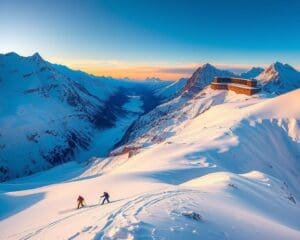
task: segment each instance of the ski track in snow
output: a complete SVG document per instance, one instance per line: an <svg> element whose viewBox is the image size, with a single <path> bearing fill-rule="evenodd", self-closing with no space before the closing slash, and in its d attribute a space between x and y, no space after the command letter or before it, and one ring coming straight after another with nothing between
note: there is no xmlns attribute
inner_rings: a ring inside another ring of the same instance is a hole
<svg viewBox="0 0 300 240"><path fill-rule="evenodd" d="M73 234L67 238L68 240L81 239L86 234L91 238L95 240L122 239L130 239L131 233L135 228L138 228L141 221L139 218L139 213L144 212L151 214L146 209L160 202L167 200L173 197L179 198L181 195L194 193L201 194L206 193L202 191L185 189L181 190L166 190L153 193L146 193L127 201L127 202L116 209L119 209L106 215L96 219L94 225L87 226L83 227L80 231ZM20 240L39 239L40 234L58 225L67 225L67 221L77 216L86 215L90 212L96 212L103 207L107 206L111 207L114 203L114 201L106 205L97 204L80 209L72 209L76 212L65 217L60 218L48 224L32 229L27 230L26 236L18 237L26 233L24 232L18 233L10 236L7 238L14 238L16 237ZM105 219L106 223L99 231L97 222ZM156 239L153 235L151 239ZM66 212L70 210L66 210L61 212ZM192 201L188 203L192 205ZM155 227L151 230L155 231Z"/></svg>
<svg viewBox="0 0 300 240"><path fill-rule="evenodd" d="M56 225L60 224L64 224L64 220L65 221L72 218L72 217L87 213L88 212L95 209L98 206L93 206L87 208L79 209L78 212L72 214L54 221L49 224L44 225L35 229L34 230L34 231L28 234L23 237L20 238L20 240L27 240L32 238L36 236L41 233L41 232L53 227ZM74 209L75 212L78 209ZM33 230L29 230L27 231L31 231Z"/></svg>
<svg viewBox="0 0 300 240"><path fill-rule="evenodd" d="M182 194L191 193L197 191L189 190L175 190L171 191L166 191L150 194L145 194L134 199L123 206L117 211L111 214L107 219L107 223L101 230L94 238L94 240L122 239L131 239L131 231L137 227L140 222L139 218L139 214L143 211L149 214L149 212L147 212L147 208L154 205L159 202L173 197L174 196L178 197ZM121 227L115 227L120 225L124 225ZM155 232L155 228L151 230Z"/></svg>

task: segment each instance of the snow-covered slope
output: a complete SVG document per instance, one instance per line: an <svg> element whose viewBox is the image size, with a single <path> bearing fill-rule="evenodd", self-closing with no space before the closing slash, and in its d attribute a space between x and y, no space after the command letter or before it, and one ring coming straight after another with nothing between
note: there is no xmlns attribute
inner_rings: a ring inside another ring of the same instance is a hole
<svg viewBox="0 0 300 240"><path fill-rule="evenodd" d="M240 74L242 78L245 78L250 79L255 78L264 71L264 69L260 67L252 67L251 69L246 72L245 72L241 74Z"/></svg>
<svg viewBox="0 0 300 240"><path fill-rule="evenodd" d="M33 173L72 160L86 160L92 156L105 156L122 137L127 129L138 116L151 109L159 103L150 87L151 84L117 80L103 77L96 77L79 71L75 71L61 65L52 64L46 61L37 53L29 57L22 57L14 53L0 55L0 168L0 181Z"/></svg>
<svg viewBox="0 0 300 240"><path fill-rule="evenodd" d="M152 77L148 77L143 81L139 82L140 85L142 85L151 91L152 91L154 96L150 96L153 98L157 98L155 99L160 103L162 103L172 99L180 94L182 90L185 85L187 80L186 78L182 78L176 81L160 80L162 79Z"/></svg>
<svg viewBox="0 0 300 240"><path fill-rule="evenodd" d="M264 87L262 88L266 91L272 93L281 94L295 89L300 88L300 72L299 72L289 65L287 64L283 64L279 62L276 62L271 65L262 72L257 78L261 83Z"/></svg>
<svg viewBox="0 0 300 240"><path fill-rule="evenodd" d="M178 80L171 83L166 86L161 87L155 91L155 95L159 97L160 98L164 99L164 101L167 101L172 99L173 98L178 96L182 91L182 90L185 86L188 79L186 78L182 78Z"/></svg>
<svg viewBox="0 0 300 240"><path fill-rule="evenodd" d="M300 224L298 220L300 215L300 176L300 114L300 89L272 98L265 98L261 95L250 96L238 95L232 92L204 89L186 102L182 110L174 113L173 118L161 125L161 130L168 129L170 134L155 144L139 149L132 154L126 153L104 159L96 159L88 165L69 163L39 174L9 182L0 184L0 230L0 239L189 239L250 239L285 239L296 240L300 238ZM109 191L113 203L105 205L99 205L99 195L104 191ZM88 206L79 210L74 209L78 194L84 195ZM178 121L179 117L175 118L175 113L184 115L185 121ZM149 138L153 137L151 129L147 134Z"/></svg>

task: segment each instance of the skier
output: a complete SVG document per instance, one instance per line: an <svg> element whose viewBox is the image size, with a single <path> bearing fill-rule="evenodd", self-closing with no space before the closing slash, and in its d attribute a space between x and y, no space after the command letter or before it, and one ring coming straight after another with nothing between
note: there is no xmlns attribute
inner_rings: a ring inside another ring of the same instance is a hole
<svg viewBox="0 0 300 240"><path fill-rule="evenodd" d="M84 207L84 198L80 195L79 194L77 201L78 202L77 209L82 208L80 207Z"/></svg>
<svg viewBox="0 0 300 240"><path fill-rule="evenodd" d="M109 202L110 204L109 197L110 197L108 193L106 192L105 191L101 197L101 198L105 197L104 198L102 202L102 206L105 202L106 200L108 204Z"/></svg>

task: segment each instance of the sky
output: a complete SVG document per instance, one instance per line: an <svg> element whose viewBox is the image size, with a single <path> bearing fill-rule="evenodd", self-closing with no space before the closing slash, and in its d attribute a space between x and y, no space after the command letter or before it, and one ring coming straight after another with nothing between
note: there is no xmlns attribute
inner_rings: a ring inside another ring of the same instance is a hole
<svg viewBox="0 0 300 240"><path fill-rule="evenodd" d="M300 67L300 1L296 0L172 0L99 0L95 1L89 0L82 1L74 0L0 0L0 53L15 52L26 57L38 51L43 58L52 62L63 64L75 69L79 69L97 75L102 75L120 78L127 77L134 79L143 79L147 77L158 77L168 80L175 80L182 77L189 77L194 70L200 65L208 62L222 68L243 71L253 66L266 66L276 61L288 63L296 67Z"/></svg>

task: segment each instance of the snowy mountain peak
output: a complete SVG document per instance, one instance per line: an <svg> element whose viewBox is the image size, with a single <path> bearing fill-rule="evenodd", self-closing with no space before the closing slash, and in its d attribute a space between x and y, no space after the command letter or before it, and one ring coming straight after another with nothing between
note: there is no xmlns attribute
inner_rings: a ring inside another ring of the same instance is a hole
<svg viewBox="0 0 300 240"><path fill-rule="evenodd" d="M155 82L161 82L162 80L160 78L156 77L148 77L144 80L146 81Z"/></svg>
<svg viewBox="0 0 300 240"><path fill-rule="evenodd" d="M208 63L206 63L200 67L194 72L192 76L187 82L184 88L183 87L183 92L193 93L191 94L193 95L201 90L210 84L216 76L224 76L222 77L229 76L235 76L232 72L224 70L217 69L216 67Z"/></svg>
<svg viewBox="0 0 300 240"><path fill-rule="evenodd" d="M284 64L278 61L277 61L272 64L271 65L271 66L276 67L280 67L284 66Z"/></svg>
<svg viewBox="0 0 300 240"><path fill-rule="evenodd" d="M216 69L214 66L209 63L206 63L202 65L201 68L204 69Z"/></svg>
<svg viewBox="0 0 300 240"><path fill-rule="evenodd" d="M285 74L287 71L298 72L298 71L288 64L286 64L276 61L276 62L270 65L266 70L270 71L268 72L275 71L279 73Z"/></svg>
<svg viewBox="0 0 300 240"><path fill-rule="evenodd" d="M10 70L17 70L14 68L18 67L19 68L18 71L30 71L29 69L33 70L33 68L39 67L42 65L51 65L41 57L39 53L34 53L33 55L25 57L26 56L21 56L14 52L10 52L5 54L0 54L0 59L6 66L6 68L9 64L12 69ZM18 65L20 64L23 66L22 67Z"/></svg>
<svg viewBox="0 0 300 240"><path fill-rule="evenodd" d="M282 62L276 62L272 64L261 73L256 79L260 80L262 85L264 85L264 90L280 94L283 93L296 89L300 87L300 73L290 65L281 63Z"/></svg>
<svg viewBox="0 0 300 240"><path fill-rule="evenodd" d="M13 52L9 52L5 54L0 54L1 57L6 57L15 58L19 58L20 57L17 53Z"/></svg>
<svg viewBox="0 0 300 240"><path fill-rule="evenodd" d="M17 53L13 52L9 52L3 55L7 56L19 56Z"/></svg>
<svg viewBox="0 0 300 240"><path fill-rule="evenodd" d="M252 67L251 69L243 73L241 73L241 77L243 78L247 78L252 79L250 78L255 78L264 71L264 69L260 67Z"/></svg>
<svg viewBox="0 0 300 240"><path fill-rule="evenodd" d="M44 59L40 56L41 55L37 52L32 55L33 56L28 57L31 61L38 62L44 62Z"/></svg>
<svg viewBox="0 0 300 240"><path fill-rule="evenodd" d="M298 74L299 74L299 72L291 66L288 64L284 64L280 62L277 61L269 66L264 72L267 73L275 73L283 75Z"/></svg>
<svg viewBox="0 0 300 240"><path fill-rule="evenodd" d="M285 68L283 67L288 64L284 64L278 61L274 62L272 65L271 63L271 67L273 67L275 69Z"/></svg>

